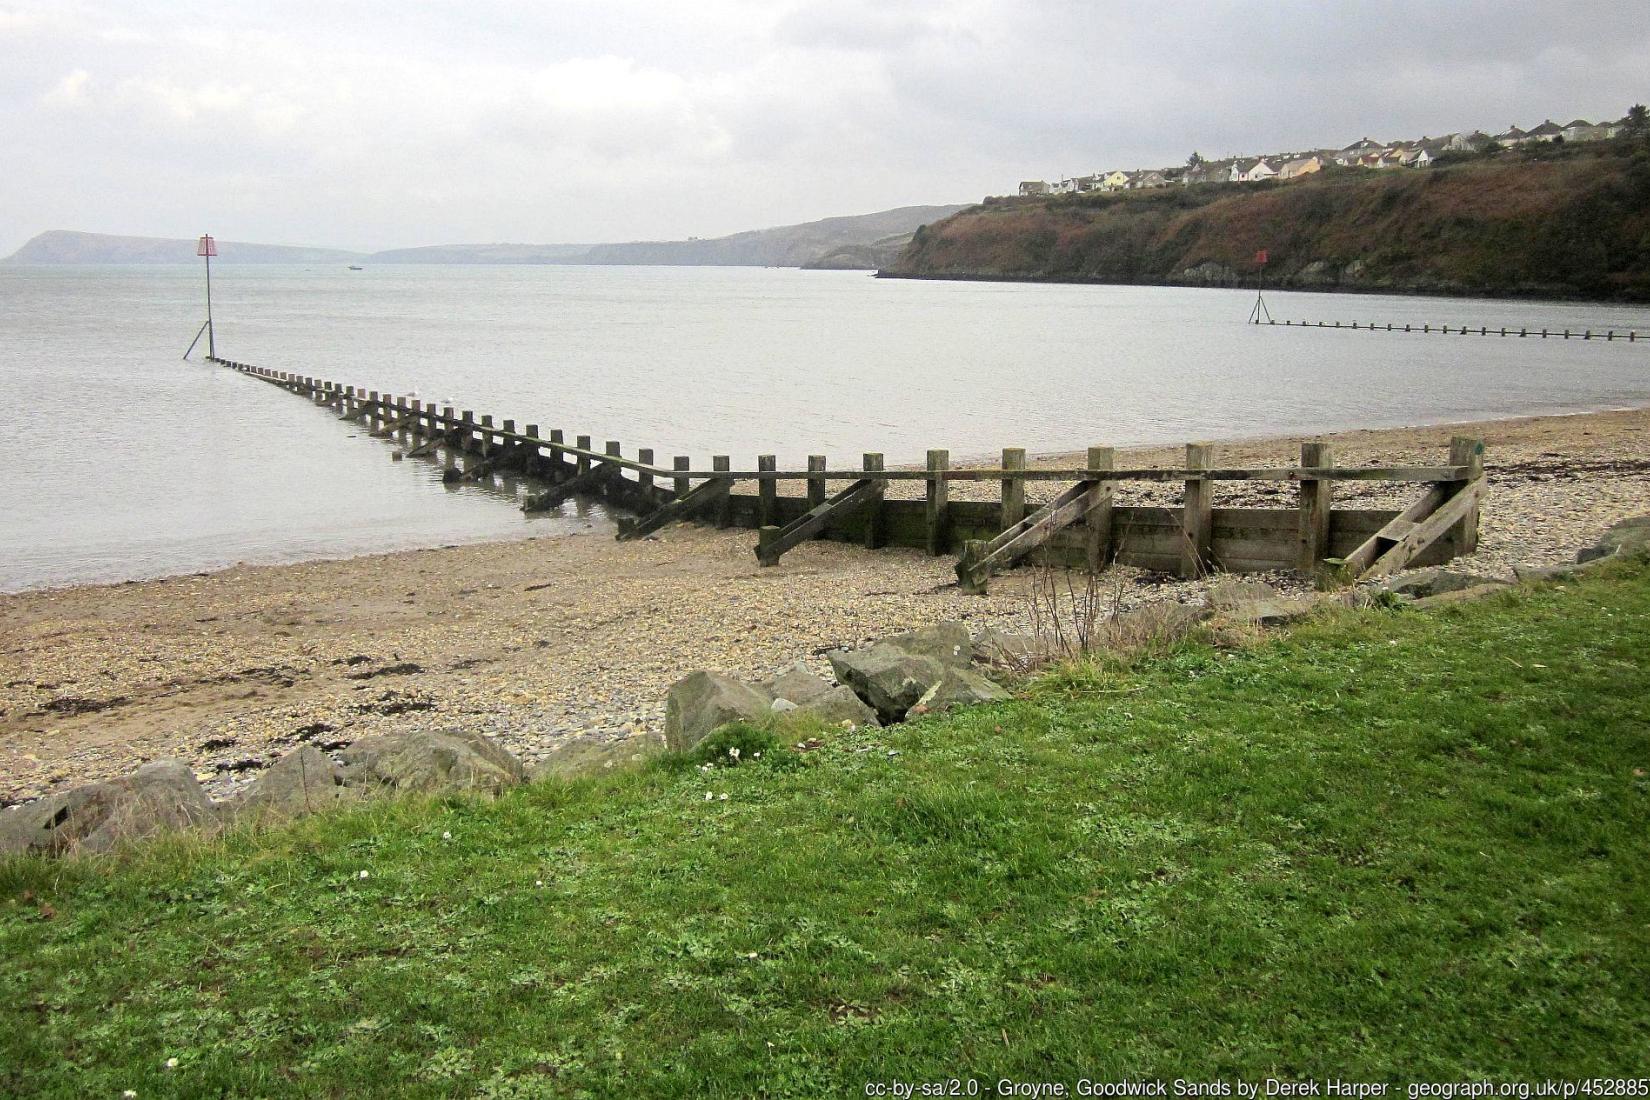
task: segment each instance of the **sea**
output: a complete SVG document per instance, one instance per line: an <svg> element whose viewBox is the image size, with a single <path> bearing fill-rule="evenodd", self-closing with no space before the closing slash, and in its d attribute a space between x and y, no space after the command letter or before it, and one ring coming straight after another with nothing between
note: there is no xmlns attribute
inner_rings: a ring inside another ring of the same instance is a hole
<svg viewBox="0 0 1650 1100"><path fill-rule="evenodd" d="M1018 445L1036 452L1419 424L1650 404L1650 309L1610 305L1268 291L1265 305L1278 320L1639 332L1637 343L1248 326L1256 291L876 279L865 273L782 269L548 266L219 265L213 271L214 338L219 356L507 418L671 456L732 455L736 469L769 452L797 467L812 453L856 467L867 450L900 465L943 446L958 460ZM585 501L548 514L523 514L521 484L444 485L436 461L396 458L397 446L275 387L206 362L183 354L206 315L202 268L185 266L0 266L0 395L8 459L0 476L0 592L491 540L610 535L611 519Z"/></svg>

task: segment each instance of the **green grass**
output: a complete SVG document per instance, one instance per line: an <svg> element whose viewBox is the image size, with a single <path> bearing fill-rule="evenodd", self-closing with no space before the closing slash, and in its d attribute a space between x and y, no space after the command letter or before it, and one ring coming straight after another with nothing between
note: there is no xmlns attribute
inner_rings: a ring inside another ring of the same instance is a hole
<svg viewBox="0 0 1650 1100"><path fill-rule="evenodd" d="M1240 653L1190 647L1131 669L1065 670L1009 703L848 736L802 755L740 732L741 764L705 774L679 759L637 774L522 790L496 802L392 802L258 836L156 845L115 863L21 861L0 867L0 1094L641 1096L860 1095L867 1080L1074 1080L1143 1075L1442 1079L1642 1074L1650 1039L1650 567L1625 563L1568 585L1521 591L1439 612L1350 612Z"/></svg>

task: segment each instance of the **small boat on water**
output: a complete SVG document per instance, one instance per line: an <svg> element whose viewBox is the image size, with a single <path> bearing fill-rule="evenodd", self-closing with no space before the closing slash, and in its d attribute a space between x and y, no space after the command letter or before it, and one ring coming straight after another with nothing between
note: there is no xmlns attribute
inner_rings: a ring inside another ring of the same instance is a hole
<svg viewBox="0 0 1650 1100"><path fill-rule="evenodd" d="M353 265L348 265L348 269L354 271L360 271L364 268L360 265L355 265L351 264Z"/></svg>

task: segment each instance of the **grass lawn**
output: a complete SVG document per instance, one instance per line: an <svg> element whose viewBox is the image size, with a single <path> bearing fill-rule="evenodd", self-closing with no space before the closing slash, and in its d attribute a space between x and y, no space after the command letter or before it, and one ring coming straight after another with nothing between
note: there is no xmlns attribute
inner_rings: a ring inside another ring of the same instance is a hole
<svg viewBox="0 0 1650 1100"><path fill-rule="evenodd" d="M1192 646L1129 668L1048 675L1012 702L834 738L807 755L745 741L741 764L706 773L679 759L634 774L523 789L495 802L391 802L255 836L153 845L115 863L26 860L0 865L0 1094L641 1096L861 1096L868 1081L1056 1081L1153 1075L1445 1080L1643 1075L1650 1052L1650 566L1626 562L1568 584L1525 590L1438 612L1351 612L1237 653Z"/></svg>

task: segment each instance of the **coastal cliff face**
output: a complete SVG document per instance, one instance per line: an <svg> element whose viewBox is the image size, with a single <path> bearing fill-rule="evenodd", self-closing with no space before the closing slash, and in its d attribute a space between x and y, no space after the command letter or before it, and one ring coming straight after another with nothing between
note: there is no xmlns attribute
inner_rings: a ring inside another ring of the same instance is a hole
<svg viewBox="0 0 1650 1100"><path fill-rule="evenodd" d="M920 230L883 275L919 278L1009 279L1207 286L1254 285L1257 251L1268 250L1267 285L1304 289L1524 296L1650 301L1650 149L1620 140L1603 147L1554 147L1425 169L1333 169L1296 181L990 200Z"/></svg>

